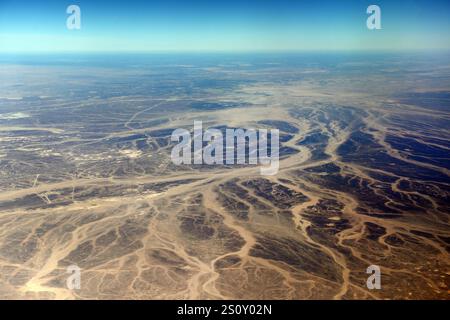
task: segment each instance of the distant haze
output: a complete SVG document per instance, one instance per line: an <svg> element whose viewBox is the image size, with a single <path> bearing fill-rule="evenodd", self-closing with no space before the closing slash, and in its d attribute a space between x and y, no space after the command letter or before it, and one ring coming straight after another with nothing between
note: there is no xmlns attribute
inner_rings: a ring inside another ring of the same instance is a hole
<svg viewBox="0 0 450 320"><path fill-rule="evenodd" d="M176 0L154 1L82 1L20 1L0 0L0 52L55 52L186 51L225 51L230 52L253 51L354 50L450 50L450 21L448 17L450 6L448 1L403 0L399 1L320 1L316 2L292 0L242 1L180 1ZM381 7L382 30L368 30L366 26L367 6L376 4ZM70 30L66 29L67 8L71 3L81 7L81 30Z"/></svg>

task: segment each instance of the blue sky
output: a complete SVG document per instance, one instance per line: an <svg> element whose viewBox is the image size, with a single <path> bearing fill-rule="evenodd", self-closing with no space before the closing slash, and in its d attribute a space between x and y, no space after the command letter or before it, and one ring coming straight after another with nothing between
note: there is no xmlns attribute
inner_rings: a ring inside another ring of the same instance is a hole
<svg viewBox="0 0 450 320"><path fill-rule="evenodd" d="M391 1L342 0L328 1L278 0L234 0L222 1L218 0L110 1L36 1L0 0L0 52L72 52L171 51L291 51L314 50L332 51L339 50L403 50L450 49L450 1L401 0ZM382 17L382 30L367 30L366 25L366 7L371 4L380 5ZM81 7L81 30L67 30L66 25L66 7L72 3Z"/></svg>

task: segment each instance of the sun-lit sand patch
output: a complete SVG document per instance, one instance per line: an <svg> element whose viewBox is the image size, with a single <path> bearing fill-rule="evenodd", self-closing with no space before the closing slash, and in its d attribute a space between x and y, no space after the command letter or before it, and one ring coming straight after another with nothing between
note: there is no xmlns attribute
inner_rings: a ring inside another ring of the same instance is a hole
<svg viewBox="0 0 450 320"><path fill-rule="evenodd" d="M125 156L131 159L140 158L138 157L142 156L142 152L138 150L128 150L124 149L126 150L119 150L119 152L120 154Z"/></svg>
<svg viewBox="0 0 450 320"><path fill-rule="evenodd" d="M0 113L0 120L8 120L21 119L30 117L30 115L26 113L22 112L16 112L14 113Z"/></svg>

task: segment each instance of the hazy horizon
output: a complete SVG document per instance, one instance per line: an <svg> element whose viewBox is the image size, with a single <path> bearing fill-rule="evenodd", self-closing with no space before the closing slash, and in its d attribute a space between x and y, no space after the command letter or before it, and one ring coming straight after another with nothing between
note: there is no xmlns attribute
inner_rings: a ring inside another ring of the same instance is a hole
<svg viewBox="0 0 450 320"><path fill-rule="evenodd" d="M309 3L304 1L219 1L211 2L198 0L186 2L176 0L141 2L132 0L125 3L113 1L72 1L46 1L38 4L31 1L0 1L0 52L109 52L136 51L140 52L181 51L207 52L278 51L402 50L450 50L450 23L447 17L450 7L447 1L428 2L407 0L394 2L380 1L376 3L381 9L381 30L370 30L366 27L367 7L373 3L369 1L357 1ZM73 3L81 8L81 30L68 30L66 26L67 15L66 10Z"/></svg>

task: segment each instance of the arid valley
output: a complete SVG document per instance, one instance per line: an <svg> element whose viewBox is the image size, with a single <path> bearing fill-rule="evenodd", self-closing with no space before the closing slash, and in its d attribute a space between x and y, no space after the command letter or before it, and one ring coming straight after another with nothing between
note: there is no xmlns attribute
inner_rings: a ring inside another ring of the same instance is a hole
<svg viewBox="0 0 450 320"><path fill-rule="evenodd" d="M0 88L0 298L7 299L449 299L450 278L450 201L450 58L437 56L429 58L397 55L227 55L178 57L170 54L163 56L95 56L2 62ZM192 129L193 122L199 120L208 128L277 128L280 132L280 172L271 176L261 176L258 165L175 165L170 159L172 132L178 128ZM366 268L377 264L381 270L381 290L368 290ZM66 287L67 266L75 265L81 270L81 287L73 290Z"/></svg>

